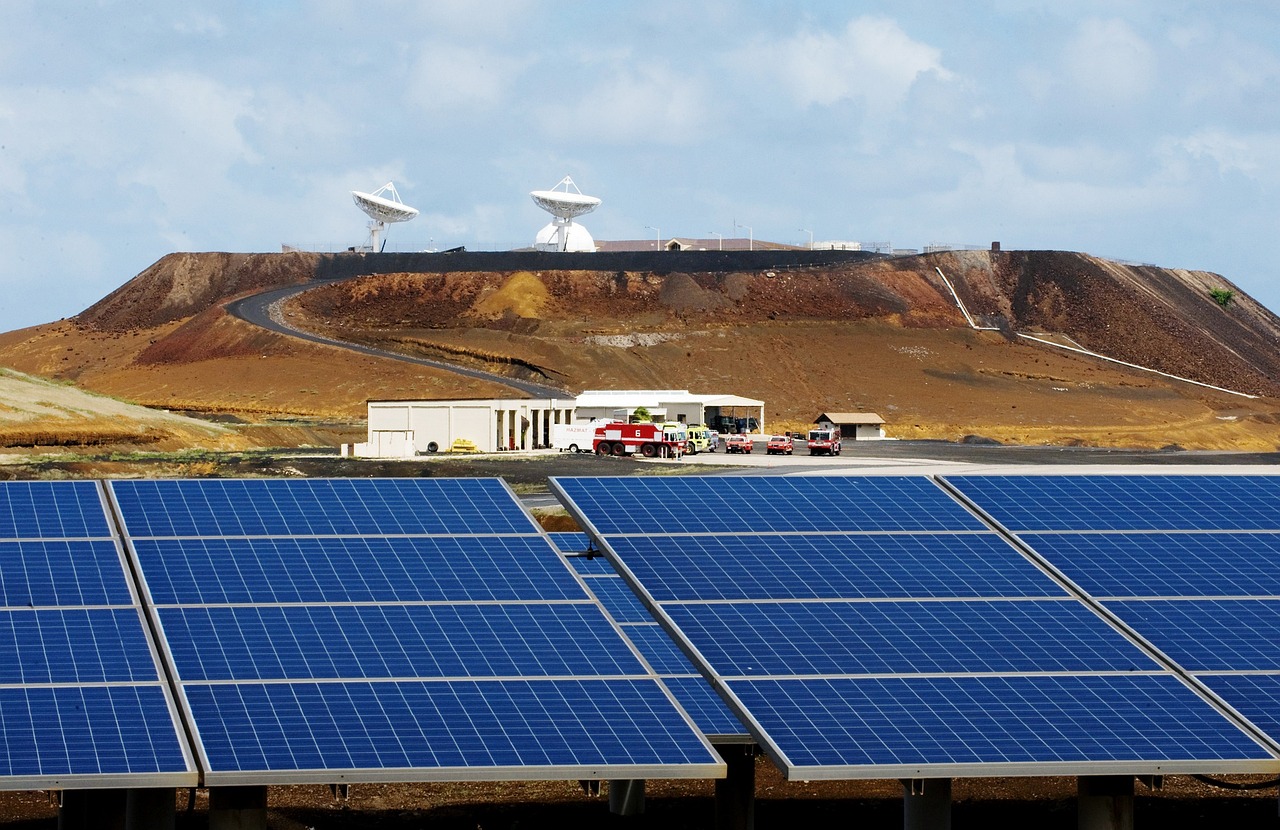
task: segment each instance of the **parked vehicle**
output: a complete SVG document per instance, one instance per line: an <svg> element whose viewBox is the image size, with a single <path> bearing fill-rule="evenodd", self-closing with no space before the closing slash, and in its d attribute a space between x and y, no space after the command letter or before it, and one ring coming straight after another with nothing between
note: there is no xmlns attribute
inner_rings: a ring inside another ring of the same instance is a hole
<svg viewBox="0 0 1280 830"><path fill-rule="evenodd" d="M753 448L753 443L747 435L736 433L728 436L725 443L725 447L726 453L751 453Z"/></svg>
<svg viewBox="0 0 1280 830"><path fill-rule="evenodd" d="M782 454L791 455L793 452L793 443L791 437L784 435L773 435L768 440L766 444L766 454Z"/></svg>
<svg viewBox="0 0 1280 830"><path fill-rule="evenodd" d="M691 425L686 425L687 443L687 453L692 455L701 452L708 452L713 450L711 443L711 433L703 424L693 424Z"/></svg>
<svg viewBox="0 0 1280 830"><path fill-rule="evenodd" d="M667 425L648 423L608 423L597 427L592 449L596 454L621 456L639 454L645 457L679 457L683 455L686 442L683 424Z"/></svg>
<svg viewBox="0 0 1280 830"><path fill-rule="evenodd" d="M567 424L553 424L551 431L551 442L552 448L562 451L589 453L593 451L596 431L603 423L614 423L613 419Z"/></svg>
<svg viewBox="0 0 1280 830"><path fill-rule="evenodd" d="M810 430L808 434L807 447L811 456L818 455L839 455L841 450L841 434L838 428Z"/></svg>

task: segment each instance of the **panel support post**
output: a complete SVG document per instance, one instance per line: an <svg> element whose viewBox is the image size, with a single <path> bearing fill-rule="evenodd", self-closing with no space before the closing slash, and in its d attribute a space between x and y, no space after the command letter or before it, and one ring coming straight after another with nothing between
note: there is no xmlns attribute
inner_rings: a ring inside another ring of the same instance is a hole
<svg viewBox="0 0 1280 830"><path fill-rule="evenodd" d="M267 786L232 786L230 787L213 787L209 789L209 815L208 826L209 830L267 830Z"/></svg>
<svg viewBox="0 0 1280 830"><path fill-rule="evenodd" d="M1134 779L1130 776L1080 776L1078 780L1078 830L1134 830Z"/></svg>
<svg viewBox="0 0 1280 830"><path fill-rule="evenodd" d="M635 816L644 813L644 801L645 779L622 779L620 780L610 780L608 790L609 809L611 813L621 816Z"/></svg>
<svg viewBox="0 0 1280 830"><path fill-rule="evenodd" d="M127 791L125 815L125 830L174 830L176 823L176 788L134 788Z"/></svg>
<svg viewBox="0 0 1280 830"><path fill-rule="evenodd" d="M754 830L754 812L755 762L756 750L754 744L725 744L714 747L728 766L726 778L715 780L715 813L714 830Z"/></svg>
<svg viewBox="0 0 1280 830"><path fill-rule="evenodd" d="M92 830L99 828L106 830L122 830L124 825L126 802L126 791L122 789L100 789L96 790L62 790L59 803L58 826L59 830Z"/></svg>
<svg viewBox="0 0 1280 830"><path fill-rule="evenodd" d="M937 779L903 779L904 793L904 830L950 830L951 820L952 781L948 778Z"/></svg>

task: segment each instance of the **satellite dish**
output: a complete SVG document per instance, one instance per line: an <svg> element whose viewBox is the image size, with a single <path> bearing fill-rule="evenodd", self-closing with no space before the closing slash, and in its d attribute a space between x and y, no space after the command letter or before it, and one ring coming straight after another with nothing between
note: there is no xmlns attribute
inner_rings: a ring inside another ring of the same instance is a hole
<svg viewBox="0 0 1280 830"><path fill-rule="evenodd" d="M356 205L370 217L369 229L370 237L367 249L374 252L380 252L379 240L387 223L392 223L409 221L418 215L419 211L406 205L401 201L393 183L389 182L371 193L352 191L352 195Z"/></svg>
<svg viewBox="0 0 1280 830"><path fill-rule="evenodd" d="M537 206L552 215L555 219L538 233L534 247L539 250L550 251L595 251L596 247L593 239L584 227L573 222L574 218L587 214L596 209L602 203L599 198L582 194L570 177L566 176L551 189L534 191L529 194Z"/></svg>

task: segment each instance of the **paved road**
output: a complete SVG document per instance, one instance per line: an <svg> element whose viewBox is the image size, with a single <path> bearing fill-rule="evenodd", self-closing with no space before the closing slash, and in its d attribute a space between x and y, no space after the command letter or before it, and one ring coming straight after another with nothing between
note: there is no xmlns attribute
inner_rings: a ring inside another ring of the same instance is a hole
<svg viewBox="0 0 1280 830"><path fill-rule="evenodd" d="M373 347L318 335L294 328L284 323L280 315L273 313L273 307L287 299L304 291L339 280L326 280L271 290L234 301L227 306L228 312L233 316L278 334L342 348L371 356L398 360L439 369L469 377L501 384L540 399L562 399L574 396L566 390L431 359L411 356Z"/></svg>

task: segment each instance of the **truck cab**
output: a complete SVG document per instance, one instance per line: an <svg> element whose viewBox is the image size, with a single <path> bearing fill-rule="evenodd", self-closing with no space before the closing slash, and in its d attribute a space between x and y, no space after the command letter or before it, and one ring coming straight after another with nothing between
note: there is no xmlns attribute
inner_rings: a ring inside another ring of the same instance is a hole
<svg viewBox="0 0 1280 830"><path fill-rule="evenodd" d="M692 455L701 452L706 452L711 451L710 433L706 426L699 424L694 424L690 425L686 425L686 434L687 438L686 453Z"/></svg>
<svg viewBox="0 0 1280 830"><path fill-rule="evenodd" d="M820 455L839 455L841 450L841 434L839 428L821 428L808 431L807 447L811 456Z"/></svg>

